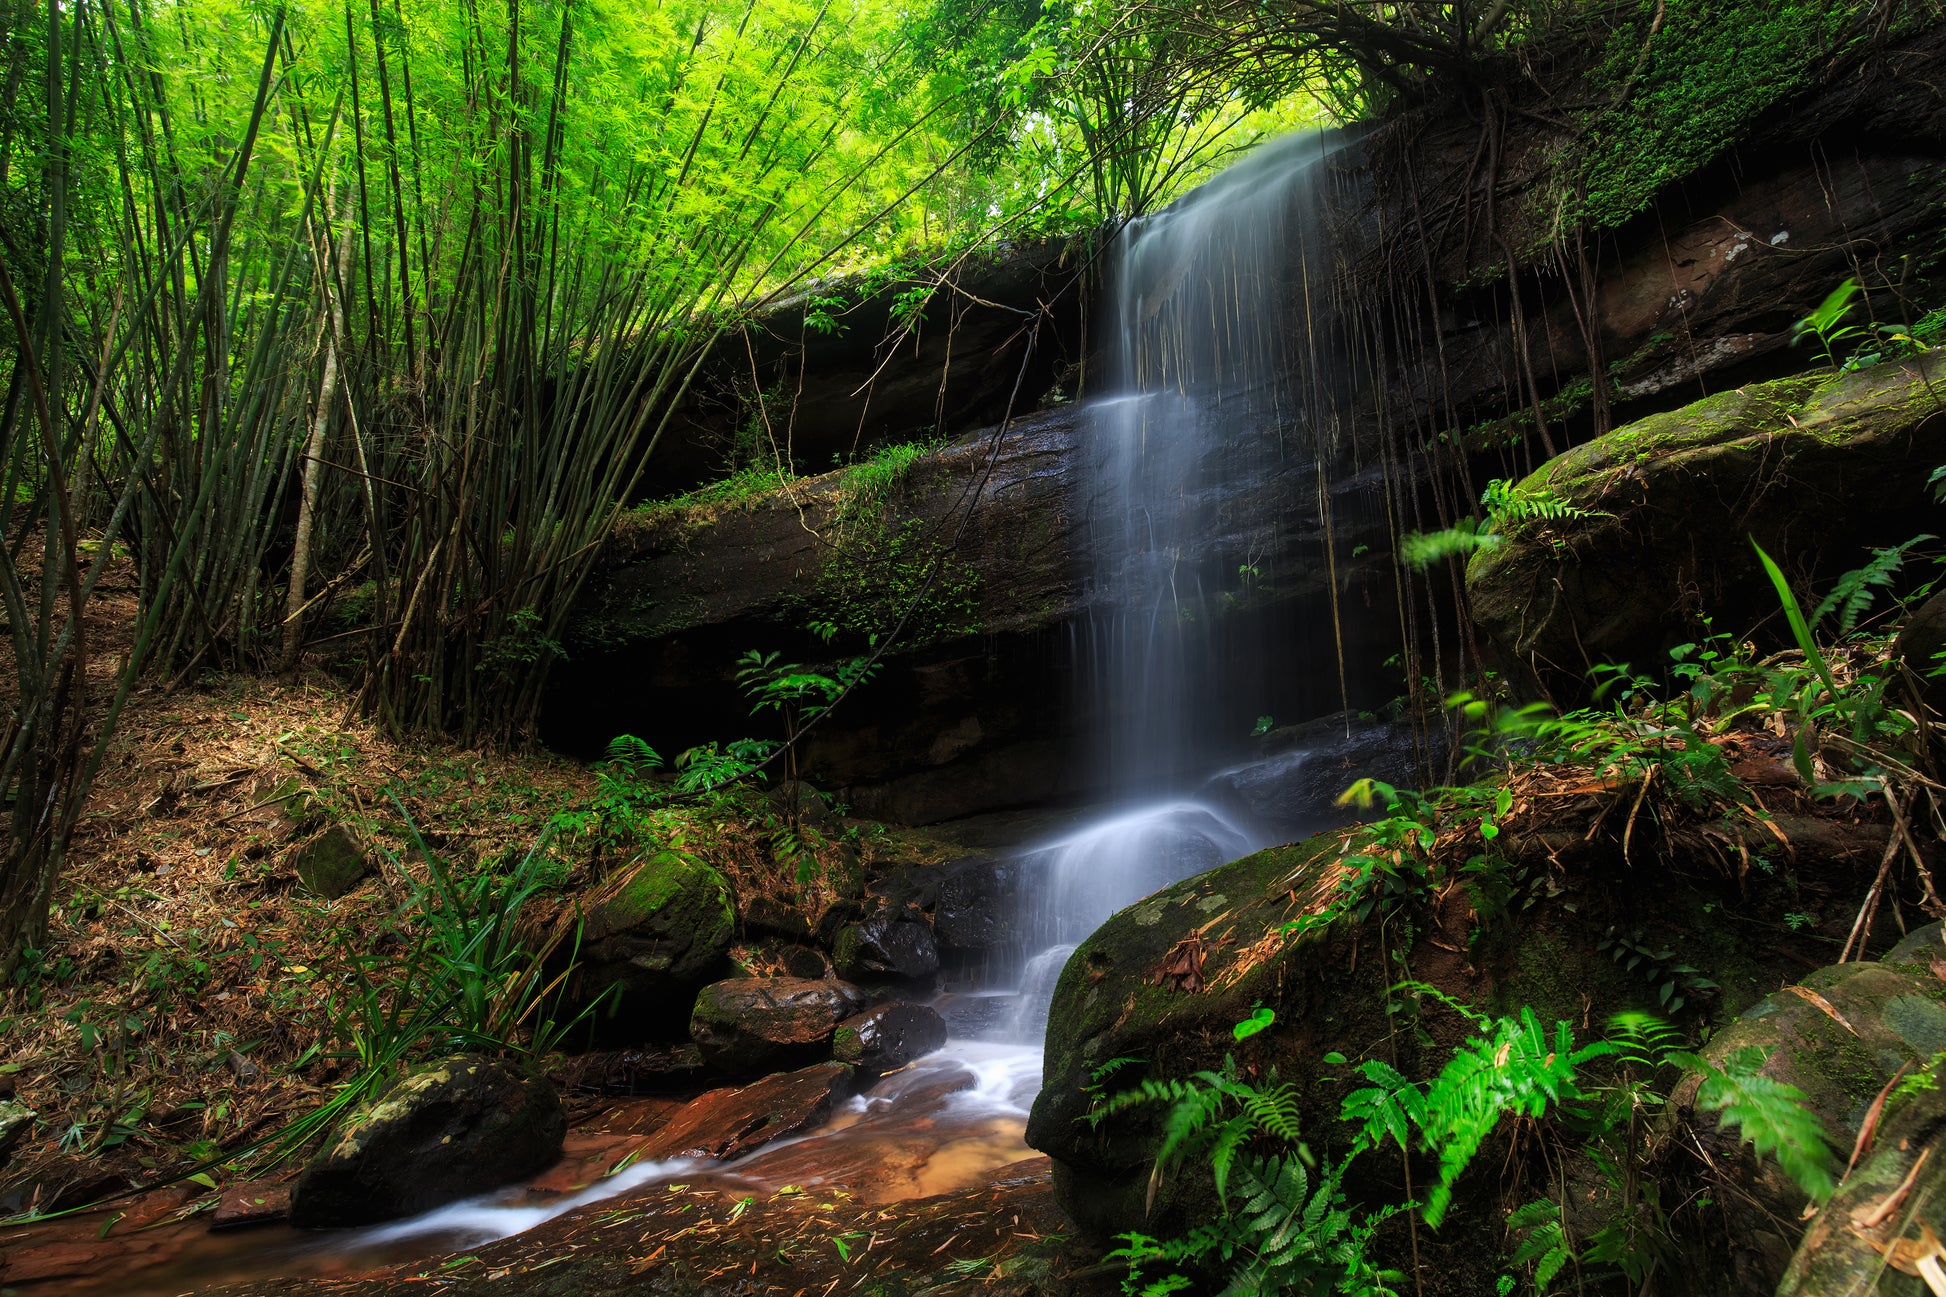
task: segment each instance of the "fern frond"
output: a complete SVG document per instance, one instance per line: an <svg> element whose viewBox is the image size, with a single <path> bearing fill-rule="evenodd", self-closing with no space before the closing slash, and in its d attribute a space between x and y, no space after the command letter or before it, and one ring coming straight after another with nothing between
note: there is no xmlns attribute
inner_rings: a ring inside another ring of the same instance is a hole
<svg viewBox="0 0 1946 1297"><path fill-rule="evenodd" d="M1796 1088L1759 1073L1766 1053L1754 1047L1737 1051L1720 1069L1691 1054L1680 1060L1704 1073L1695 1101L1700 1110L1718 1112L1723 1128L1739 1128L1743 1141L1752 1144L1759 1156L1773 1156L1780 1167L1813 1201L1823 1202L1836 1188L1831 1171L1831 1152L1820 1120L1807 1108L1807 1097Z"/></svg>

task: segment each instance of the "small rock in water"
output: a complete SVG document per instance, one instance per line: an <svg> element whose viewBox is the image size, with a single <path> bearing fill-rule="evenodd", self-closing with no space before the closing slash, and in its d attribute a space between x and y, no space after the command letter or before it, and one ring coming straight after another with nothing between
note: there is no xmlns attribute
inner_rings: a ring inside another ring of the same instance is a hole
<svg viewBox="0 0 1946 1297"><path fill-rule="evenodd" d="M298 851L294 864L299 880L307 890L326 900L335 900L350 892L371 870L371 862L363 846L352 832L342 825L333 825Z"/></svg>
<svg viewBox="0 0 1946 1297"><path fill-rule="evenodd" d="M374 1107L339 1130L334 1140L308 1165L292 1189L291 1223L308 1228L369 1224L414 1214L533 1175L559 1156L567 1129L566 1115L555 1087L543 1077L509 1062L463 1055L444 1059L413 1072L388 1090Z"/></svg>
<svg viewBox="0 0 1946 1297"><path fill-rule="evenodd" d="M256 1180L238 1183L226 1187L211 1218L211 1229L218 1230L282 1221L289 1216L292 1193L291 1184L284 1182Z"/></svg>
<svg viewBox="0 0 1946 1297"><path fill-rule="evenodd" d="M833 948L833 963L841 976L856 979L887 977L916 981L932 977L940 967L939 949L931 927L921 918L898 915L877 915L841 929Z"/></svg>
<svg viewBox="0 0 1946 1297"><path fill-rule="evenodd" d="M862 1076L875 1077L895 1070L944 1046L949 1031L942 1016L929 1007L898 1002L878 1007L843 1021L834 1035L833 1050L836 1060L857 1066Z"/></svg>
<svg viewBox="0 0 1946 1297"><path fill-rule="evenodd" d="M710 1091L687 1105L650 1136L641 1156L655 1162L682 1156L728 1160L741 1157L770 1142L820 1125L829 1115L833 1104L849 1091L853 1068L842 1064L826 1062L792 1072L770 1076L742 1088Z"/></svg>
<svg viewBox="0 0 1946 1297"><path fill-rule="evenodd" d="M691 1019L691 1035L709 1064L733 1072L765 1071L805 1060L825 1050L839 1022L863 1010L870 1001L865 992L844 982L794 978L741 978L714 983L698 993Z"/></svg>

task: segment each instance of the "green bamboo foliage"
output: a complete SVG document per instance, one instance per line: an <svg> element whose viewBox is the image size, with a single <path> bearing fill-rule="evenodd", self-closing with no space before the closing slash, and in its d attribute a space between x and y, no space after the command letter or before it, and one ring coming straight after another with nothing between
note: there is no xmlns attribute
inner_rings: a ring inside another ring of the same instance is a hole
<svg viewBox="0 0 1946 1297"><path fill-rule="evenodd" d="M893 14L831 0L631 5L615 0L368 1L304 11L128 0L50 0L6 15L8 62L0 87L1 490L8 507L0 584L18 683L0 739L0 787L12 823L0 869L0 976L42 941L52 883L118 712L145 667L174 683L201 671L295 667L330 599L358 587L369 597L363 704L395 727L444 729L469 740L515 740L531 726L570 604L708 345L743 312L894 231L903 204L961 154L939 146L940 104L903 100ZM89 644L90 602L127 571L139 592L133 639L104 653Z"/></svg>

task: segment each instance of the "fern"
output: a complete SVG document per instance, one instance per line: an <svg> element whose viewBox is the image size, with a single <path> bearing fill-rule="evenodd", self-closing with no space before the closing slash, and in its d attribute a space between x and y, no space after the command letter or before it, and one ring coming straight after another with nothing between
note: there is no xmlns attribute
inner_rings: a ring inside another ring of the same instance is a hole
<svg viewBox="0 0 1946 1297"><path fill-rule="evenodd" d="M634 777L662 767L663 761L659 753L642 739L631 734L620 734L609 742L604 753L604 760L623 775Z"/></svg>
<svg viewBox="0 0 1946 1297"><path fill-rule="evenodd" d="M1511 1258L1513 1266L1534 1265L1533 1280L1537 1290L1542 1290L1575 1258L1562 1221L1559 1205L1548 1199L1537 1199L1522 1206L1509 1215L1507 1223L1510 1230L1526 1232Z"/></svg>
<svg viewBox="0 0 1946 1297"><path fill-rule="evenodd" d="M1346 1163L1319 1174L1315 1186L1300 1154L1252 1160L1238 1170L1249 1196L1241 1212L1242 1231L1251 1257L1231 1275L1222 1297L1256 1297L1260 1294L1358 1295L1362 1297L1392 1297L1399 1274L1377 1268L1366 1256L1371 1235L1390 1212L1358 1220L1347 1205L1340 1185Z"/></svg>
<svg viewBox="0 0 1946 1297"><path fill-rule="evenodd" d="M1398 550L1400 561L1415 569L1423 569L1450 557L1465 556L1503 543L1503 538L1469 518L1463 518L1453 527L1431 532L1413 532L1401 537Z"/></svg>
<svg viewBox="0 0 1946 1297"><path fill-rule="evenodd" d="M1399 560L1416 569L1422 569L1450 557L1464 556L1503 544L1505 529L1530 520L1549 521L1606 517L1611 515L1577 506L1547 488L1522 486L1498 478L1489 482L1480 499L1486 514L1485 522L1463 517L1453 527L1426 533L1410 533L1400 538Z"/></svg>
<svg viewBox="0 0 1946 1297"><path fill-rule="evenodd" d="M1545 488L1525 487L1500 479L1492 479L1482 495L1481 502L1487 512L1489 527L1498 532L1509 526L1530 520L1553 521L1569 519L1585 519L1608 515L1573 505L1557 494Z"/></svg>
<svg viewBox="0 0 1946 1297"><path fill-rule="evenodd" d="M1848 635L1854 630L1859 619L1872 606L1878 590L1891 588L1908 550L1914 546L1937 538L1929 534L1921 534L1893 547L1873 549L1871 560L1862 567L1844 573L1811 616L1810 625L1814 629L1824 617L1835 611L1838 615L1839 635Z"/></svg>
<svg viewBox="0 0 1946 1297"><path fill-rule="evenodd" d="M1796 1088L1759 1074L1767 1054L1754 1045L1735 1051L1720 1069L1692 1053L1674 1051L1669 1060L1703 1074L1695 1102L1698 1110L1720 1112L1719 1123L1725 1128L1740 1128L1743 1141L1752 1145L1759 1156L1774 1156L1782 1170L1815 1202L1824 1202L1836 1188L1831 1169L1831 1154L1820 1120L1806 1107L1806 1096Z"/></svg>
<svg viewBox="0 0 1946 1297"><path fill-rule="evenodd" d="M1388 1139L1405 1149L1408 1125L1417 1127L1423 1144L1439 1156L1439 1181L1429 1190L1421 1216L1436 1228L1450 1206L1454 1185L1504 1116L1511 1115L1539 1119L1549 1108L1585 1099L1575 1074L1587 1061L1621 1052L1620 1046L1603 1041L1576 1049L1568 1023L1560 1022L1550 1038L1531 1009L1523 1007L1518 1017L1493 1019L1488 1033L1467 1039L1428 1086L1414 1084L1385 1063L1370 1059L1358 1070L1375 1085L1347 1096L1340 1114L1360 1127L1362 1147L1374 1147Z"/></svg>

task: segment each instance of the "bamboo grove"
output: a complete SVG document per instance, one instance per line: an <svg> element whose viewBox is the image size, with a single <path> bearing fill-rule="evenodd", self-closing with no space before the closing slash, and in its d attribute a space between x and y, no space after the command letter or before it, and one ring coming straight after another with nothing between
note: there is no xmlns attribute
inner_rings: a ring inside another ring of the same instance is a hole
<svg viewBox="0 0 1946 1297"><path fill-rule="evenodd" d="M393 0L300 10L52 1L40 14L14 12L0 181L8 196L3 294L12 346L0 488L11 507L0 581L18 671L0 758L11 820L0 888L1 972L42 929L51 884L116 716L141 672L172 683L206 670L294 667L322 608L354 593L370 602L364 705L394 727L446 729L467 741L513 738L529 725L572 596L703 351L737 311L886 232L885 217L929 171L926 111L889 93L898 45L826 3L643 11L588 1L414 8ZM133 567L139 613L132 642L94 646L94 606L118 560Z"/></svg>

